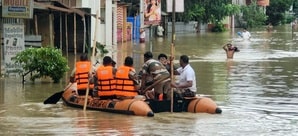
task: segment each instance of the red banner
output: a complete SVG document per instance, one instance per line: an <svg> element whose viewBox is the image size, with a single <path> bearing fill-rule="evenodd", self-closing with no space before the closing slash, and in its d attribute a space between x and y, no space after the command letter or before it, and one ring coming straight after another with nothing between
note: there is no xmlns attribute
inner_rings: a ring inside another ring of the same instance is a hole
<svg viewBox="0 0 298 136"><path fill-rule="evenodd" d="M269 0L258 0L257 3L257 5L264 6L269 6Z"/></svg>

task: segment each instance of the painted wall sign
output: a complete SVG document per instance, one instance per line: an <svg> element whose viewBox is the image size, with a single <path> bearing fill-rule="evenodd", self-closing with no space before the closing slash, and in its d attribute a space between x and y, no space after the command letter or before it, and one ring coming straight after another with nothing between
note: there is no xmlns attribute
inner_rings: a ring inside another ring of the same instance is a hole
<svg viewBox="0 0 298 136"><path fill-rule="evenodd" d="M11 18L32 18L33 16L33 0L2 0L2 17Z"/></svg>
<svg viewBox="0 0 298 136"><path fill-rule="evenodd" d="M17 73L21 71L22 71L22 67L20 65L16 65L12 59L12 58L16 56L16 54L24 50L25 50L25 48L24 43L25 45L24 38L24 25L8 24L3 24L3 31L4 53L5 73L6 75L10 75L12 73Z"/></svg>

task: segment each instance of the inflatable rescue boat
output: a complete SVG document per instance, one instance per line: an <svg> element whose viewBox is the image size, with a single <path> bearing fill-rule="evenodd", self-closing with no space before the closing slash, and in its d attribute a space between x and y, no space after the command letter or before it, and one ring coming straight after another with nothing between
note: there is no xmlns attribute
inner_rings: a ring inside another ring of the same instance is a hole
<svg viewBox="0 0 298 136"><path fill-rule="evenodd" d="M87 102L87 104L86 109L102 111L107 112L118 113L132 115L144 116L153 117L154 113L149 106L149 105L142 100L138 99L134 99L116 100L103 100L89 96ZM85 100L85 96L78 96L75 91L71 89L66 89L62 95L62 98L65 104L72 107L83 108Z"/></svg>
<svg viewBox="0 0 298 136"><path fill-rule="evenodd" d="M124 114L131 115L144 116L153 117L154 113L163 112L170 112L172 105L170 100L155 100L147 99L149 100L139 99L128 99L120 100L116 99L110 100L104 100L88 96L87 104L86 108L90 110L95 110L107 112ZM205 97L195 96L197 97L190 97L178 98L174 97L173 104L173 112L182 112L203 113L218 114L222 112L222 111L211 98ZM63 92L62 96L63 102L68 106L72 107L83 108L85 100L85 95L82 96L78 95L73 87L69 87Z"/></svg>

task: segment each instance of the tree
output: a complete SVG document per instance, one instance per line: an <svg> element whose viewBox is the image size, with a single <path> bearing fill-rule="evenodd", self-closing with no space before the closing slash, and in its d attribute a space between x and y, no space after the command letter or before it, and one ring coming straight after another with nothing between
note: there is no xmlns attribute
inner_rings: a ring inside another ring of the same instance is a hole
<svg viewBox="0 0 298 136"><path fill-rule="evenodd" d="M189 9L188 9L182 14L184 17L185 21L193 20L198 21L202 20L204 15L205 10L204 6L203 8L200 4L194 4L190 6Z"/></svg>
<svg viewBox="0 0 298 136"><path fill-rule="evenodd" d="M283 24L283 21L286 19L285 12L288 11L293 4L295 0L271 0L269 5L266 10L266 14L268 17L268 18L267 22L271 22L274 25Z"/></svg>
<svg viewBox="0 0 298 136"><path fill-rule="evenodd" d="M223 31L223 24L220 22L228 16L235 15L239 13L240 13L240 6L232 4L230 0L218 0L214 1L206 0L199 0L201 1L195 0L188 0L183 2L185 2L185 12L181 14L185 20L184 21L186 22L192 20L194 20L198 22L198 24L203 23L211 23L215 24L215 27L220 28L219 31Z"/></svg>
<svg viewBox="0 0 298 136"><path fill-rule="evenodd" d="M240 7L237 5L232 4L230 0L218 0L214 1L206 0L185 0L184 3L185 7L185 11L182 15L186 22L192 20L196 20L196 21L200 20L200 22L205 23L210 23L208 22L215 23L221 21L226 17L232 15L234 15L240 13Z"/></svg>
<svg viewBox="0 0 298 136"><path fill-rule="evenodd" d="M244 21L246 21L246 26L244 27L254 27L264 25L265 22L267 18L266 14L265 14L263 9L261 8L263 7L258 6L256 2L257 1L253 1L252 3L246 6L242 6L241 11L242 9L243 17Z"/></svg>
<svg viewBox="0 0 298 136"><path fill-rule="evenodd" d="M294 0L293 5L293 12L294 12L296 17L298 17L298 0Z"/></svg>
<svg viewBox="0 0 298 136"><path fill-rule="evenodd" d="M26 71L27 72L22 75L24 76L28 74L28 73L32 73L33 74L30 79L33 81L37 78L48 76L51 77L54 82L55 83L59 82L62 77L63 77L65 72L69 69L66 58L63 57L61 52L59 49L51 48L29 48L17 54L13 59L17 64L21 64L24 71Z"/></svg>

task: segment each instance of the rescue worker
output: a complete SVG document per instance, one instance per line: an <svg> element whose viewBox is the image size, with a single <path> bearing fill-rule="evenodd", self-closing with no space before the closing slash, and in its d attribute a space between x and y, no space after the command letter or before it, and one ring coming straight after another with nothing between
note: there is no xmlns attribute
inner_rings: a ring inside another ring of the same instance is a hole
<svg viewBox="0 0 298 136"><path fill-rule="evenodd" d="M138 77L134 68L133 67L133 58L129 56L128 55L125 59L124 65L119 67L117 70L116 75L116 91L115 93L117 97L118 98L122 99L133 98L138 95L138 89L140 88L140 84L138 80Z"/></svg>
<svg viewBox="0 0 298 136"><path fill-rule="evenodd" d="M115 80L114 78L117 70L114 66L113 68L113 61L111 57L107 56L106 55L103 59L103 65L98 67L95 73L94 80L94 85L93 96L97 97L98 95L100 98L101 99L112 99L116 98L115 95L115 91L116 87Z"/></svg>
<svg viewBox="0 0 298 136"><path fill-rule="evenodd" d="M141 73L142 77L141 90L141 94L146 94L146 96L148 96L146 93L148 90L151 90L151 88L148 89L148 86L146 86L145 81L147 78L148 80L148 76L153 78L153 82L150 86L154 89L154 99L159 99L160 101L160 95L163 95L162 99L170 99L170 75L168 71L164 66L162 63L157 60L154 60L153 57L152 53L148 51L144 55L144 62Z"/></svg>
<svg viewBox="0 0 298 136"><path fill-rule="evenodd" d="M76 83L77 85L77 94L80 95L85 95L88 84L88 80L92 79L91 78L90 70L92 66L91 63L92 62L88 60L88 58L87 54L82 54L80 57L80 61L76 62L75 68L72 71L70 78L70 82L72 83ZM89 89L91 89L92 90L94 86L93 83L89 82ZM90 96L93 93L89 93Z"/></svg>

